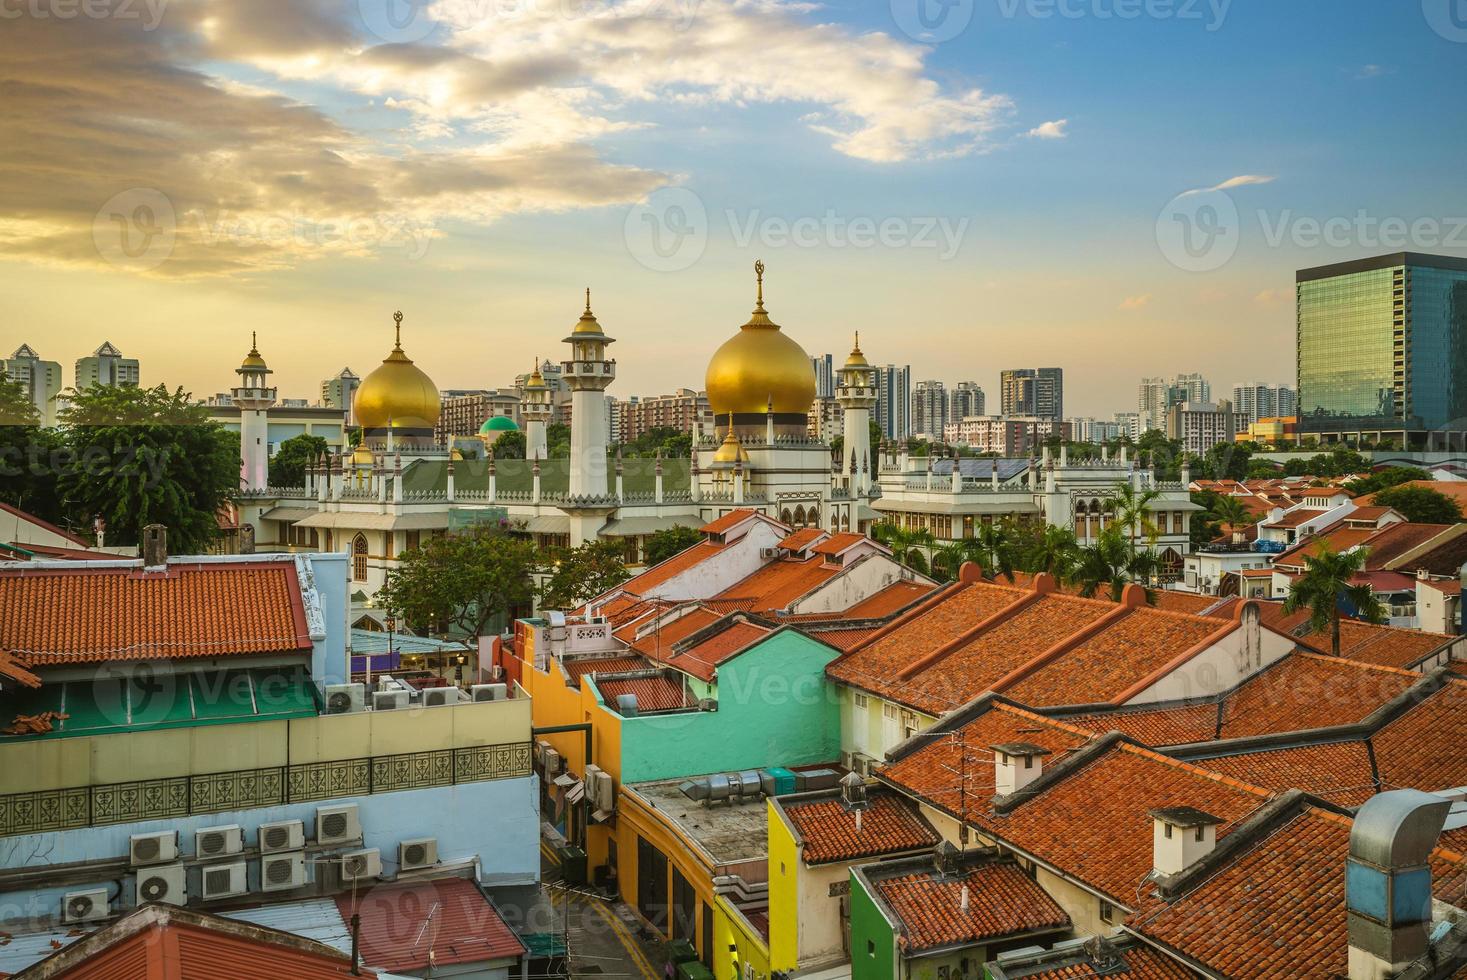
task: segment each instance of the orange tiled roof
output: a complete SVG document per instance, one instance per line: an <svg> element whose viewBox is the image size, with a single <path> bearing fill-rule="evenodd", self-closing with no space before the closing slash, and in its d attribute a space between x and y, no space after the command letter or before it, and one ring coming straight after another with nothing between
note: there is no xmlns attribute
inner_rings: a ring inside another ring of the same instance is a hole
<svg viewBox="0 0 1467 980"><path fill-rule="evenodd" d="M1341 521L1307 538L1274 557L1273 564L1294 569L1304 569L1304 557L1314 556L1322 546L1337 552L1345 551L1367 542L1378 530L1371 528L1350 527Z"/></svg>
<svg viewBox="0 0 1467 980"><path fill-rule="evenodd" d="M1220 975L1265 980L1325 980L1346 975L1349 945L1346 928L1343 866L1349 850L1350 819L1314 808L1306 808L1255 845L1247 849L1180 898L1127 925L1149 938L1176 950ZM1461 901L1451 892L1462 871L1458 856L1439 851L1433 863L1435 892L1446 901Z"/></svg>
<svg viewBox="0 0 1467 980"><path fill-rule="evenodd" d="M1341 658L1380 666L1412 668L1453 640L1452 636L1373 624L1351 619L1343 619L1341 623ZM1312 634L1307 632L1309 615L1307 609L1285 615L1282 602L1251 600L1257 602L1264 625L1294 638L1303 646L1321 653L1330 653L1330 639L1327 632ZM1219 611L1229 611L1237 605L1234 599Z"/></svg>
<svg viewBox="0 0 1467 980"><path fill-rule="evenodd" d="M453 878L424 881L379 884L355 897L348 891L337 896L336 902L343 919L349 922L354 906L359 915L362 960L379 969L396 973L521 957L527 950L476 885L467 879Z"/></svg>
<svg viewBox="0 0 1467 980"><path fill-rule="evenodd" d="M655 661L664 661L672 655L674 644L720 619L722 613L698 605L674 619L662 622L658 628L652 630L653 622L651 618L639 621L617 630L614 635L630 645L633 650Z"/></svg>
<svg viewBox="0 0 1467 980"><path fill-rule="evenodd" d="M815 541L827 535L827 532L819 528L804 528L795 531L779 542L779 548L797 552L802 551Z"/></svg>
<svg viewBox="0 0 1467 980"><path fill-rule="evenodd" d="M745 508L734 510L701 527L700 531L709 534L723 534L733 529L752 517L758 516L759 512L752 509Z"/></svg>
<svg viewBox="0 0 1467 980"><path fill-rule="evenodd" d="M843 611L840 617L850 619L878 619L892 614L934 591L935 587L929 584L907 581L899 581L891 584Z"/></svg>
<svg viewBox="0 0 1467 980"><path fill-rule="evenodd" d="M22 685L33 688L39 687L41 682L39 678L19 664L11 655L0 649L0 678L5 678Z"/></svg>
<svg viewBox="0 0 1467 980"><path fill-rule="evenodd" d="M1098 735L1114 730L1153 747L1177 745L1213 740L1217 733L1218 706L1212 702L1155 709L1112 711L1066 717L1067 722L1086 728Z"/></svg>
<svg viewBox="0 0 1467 980"><path fill-rule="evenodd" d="M772 630L758 624L747 622L731 622L728 626L694 645L680 649L664 659L668 665L706 681L712 681L718 667L769 634Z"/></svg>
<svg viewBox="0 0 1467 980"><path fill-rule="evenodd" d="M605 679L597 678L596 684L606 705L615 705L619 696L626 694L636 695L638 712L669 710L691 707L692 703L682 679L659 675L654 677L634 678L609 677Z"/></svg>
<svg viewBox="0 0 1467 980"><path fill-rule="evenodd" d="M1467 785L1467 753L1461 749L1467 742L1467 681L1449 678L1439 690L1374 734L1370 739L1383 790L1407 787L1430 791L1451 787Z"/></svg>
<svg viewBox="0 0 1467 980"><path fill-rule="evenodd" d="M819 630L807 630L808 634L846 653L865 642L879 627L862 627L864 628Z"/></svg>
<svg viewBox="0 0 1467 980"><path fill-rule="evenodd" d="M580 678L589 673L608 674L639 670L652 666L648 659L638 656L619 656L615 657L580 658L563 661L562 665L568 677L570 687L580 688Z"/></svg>
<svg viewBox="0 0 1467 980"><path fill-rule="evenodd" d="M1231 777L1276 790L1299 789L1341 806L1358 807L1377 792L1366 742L1362 739L1349 741L1294 747L1198 760L1197 764Z"/></svg>
<svg viewBox="0 0 1467 980"><path fill-rule="evenodd" d="M782 609L806 593L829 580L842 571L842 567L827 565L819 557L806 559L786 558L767 563L714 598L721 600L747 600L750 611L768 611Z"/></svg>
<svg viewBox="0 0 1467 980"><path fill-rule="evenodd" d="M859 543L866 540L866 535L854 532L843 532L832 535L829 539L822 542L813 549L815 554L830 556L834 556Z"/></svg>
<svg viewBox="0 0 1467 980"><path fill-rule="evenodd" d="M1201 615L1219 602L1218 597L1175 590L1157 590L1154 594L1155 601L1154 608L1161 611Z"/></svg>
<svg viewBox="0 0 1467 980"><path fill-rule="evenodd" d="M1276 520L1264 523L1264 528L1293 529L1306 523L1317 519L1328 511L1307 507L1301 507L1297 509L1289 511Z"/></svg>
<svg viewBox="0 0 1467 980"><path fill-rule="evenodd" d="M1004 694L1030 706L1038 707L1063 704L1091 704L1109 701L1161 670L1186 652L1236 627L1215 619L1142 607L1133 609L1069 649L1052 662L1003 689Z"/></svg>
<svg viewBox="0 0 1467 980"><path fill-rule="evenodd" d="M62 566L46 570L0 568L0 648L29 668L117 660L223 656L308 651L312 644L294 564L273 562L170 563L166 571L144 571L139 566L96 568Z"/></svg>
<svg viewBox="0 0 1467 980"><path fill-rule="evenodd" d="M909 952L919 952L951 945L982 942L1021 933L1067 927L1071 922L1062 908L1012 861L996 861L979 865L961 875L942 876L933 871L876 879L871 883L901 922L903 947ZM961 908L963 886L967 886L969 899L966 913Z"/></svg>
<svg viewBox="0 0 1467 980"><path fill-rule="evenodd" d="M802 840L804 860L809 864L820 864L886 855L932 847L941 841L940 835L919 815L915 806L904 798L890 792L872 791L858 832L854 812L847 810L837 798L802 801L797 799L782 803L782 808Z"/></svg>
<svg viewBox="0 0 1467 980"><path fill-rule="evenodd" d="M1467 481L1450 481L1416 480L1398 485L1431 489L1453 499L1467 511ZM1373 505L1378 491L1356 498L1355 502L1359 505Z"/></svg>
<svg viewBox="0 0 1467 980"><path fill-rule="evenodd" d="M1134 945L1116 951L1125 966L1103 974L1108 979L1114 977L1124 980L1193 980L1197 975L1157 950L1143 945ZM1096 980L1098 975L1095 966L1088 960L1025 974L1023 980Z"/></svg>
<svg viewBox="0 0 1467 980"><path fill-rule="evenodd" d="M704 541L694 545L635 576L620 587L624 591L644 596L647 591L668 581L676 576L708 559L715 558L726 546L719 542Z"/></svg>

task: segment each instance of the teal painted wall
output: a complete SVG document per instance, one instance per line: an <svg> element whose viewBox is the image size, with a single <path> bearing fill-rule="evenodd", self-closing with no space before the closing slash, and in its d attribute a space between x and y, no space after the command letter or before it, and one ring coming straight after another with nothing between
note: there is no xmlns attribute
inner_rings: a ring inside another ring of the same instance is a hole
<svg viewBox="0 0 1467 980"><path fill-rule="evenodd" d="M850 884L851 956L852 980L895 980L895 934L882 912L854 874Z"/></svg>
<svg viewBox="0 0 1467 980"><path fill-rule="evenodd" d="M840 753L840 706L837 690L825 679L825 668L838 652L791 629L773 635L719 668L717 690L718 710L624 719L622 723L622 781L626 783L778 765L797 765L837 761Z"/></svg>

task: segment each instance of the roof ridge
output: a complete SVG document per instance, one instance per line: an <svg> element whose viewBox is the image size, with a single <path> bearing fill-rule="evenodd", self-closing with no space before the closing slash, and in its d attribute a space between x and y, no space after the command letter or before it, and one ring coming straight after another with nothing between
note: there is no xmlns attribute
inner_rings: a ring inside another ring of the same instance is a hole
<svg viewBox="0 0 1467 980"><path fill-rule="evenodd" d="M1293 656L1303 657L1311 660L1336 664L1341 664L1352 667L1406 676L1417 677L1422 676L1419 672L1393 666L1359 661L1343 656L1338 657L1306 649L1294 651ZM1275 664L1284 662L1283 658Z"/></svg>
<svg viewBox="0 0 1467 980"><path fill-rule="evenodd" d="M1017 598L977 622L945 643L902 668L896 673L899 680L906 681L965 647L986 632L1037 603L1049 593L1031 590L1023 593Z"/></svg>
<svg viewBox="0 0 1467 980"><path fill-rule="evenodd" d="M1120 747L1122 751L1129 751L1135 754L1176 767L1205 778L1261 797L1268 798L1274 795L1270 790L1193 764L1184 760L1165 755L1128 738Z"/></svg>

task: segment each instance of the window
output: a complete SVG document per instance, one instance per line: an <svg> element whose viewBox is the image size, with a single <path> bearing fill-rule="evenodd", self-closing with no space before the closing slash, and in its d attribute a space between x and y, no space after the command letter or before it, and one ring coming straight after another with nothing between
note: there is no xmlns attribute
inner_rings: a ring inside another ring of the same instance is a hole
<svg viewBox="0 0 1467 980"><path fill-rule="evenodd" d="M354 537L352 545L352 577L354 581L365 581L367 577L367 542L365 536L359 533Z"/></svg>
<svg viewBox="0 0 1467 980"><path fill-rule="evenodd" d="M1164 824L1164 837L1167 839L1172 839L1173 833L1173 827L1169 824Z"/></svg>
<svg viewBox="0 0 1467 980"><path fill-rule="evenodd" d="M856 692L853 696L853 702L856 709L865 710L869 707L869 700L867 696Z"/></svg>
<svg viewBox="0 0 1467 980"><path fill-rule="evenodd" d="M868 957L873 958L876 956L876 950L874 940L868 939L867 942L867 949Z"/></svg>
<svg viewBox="0 0 1467 980"><path fill-rule="evenodd" d="M1100 917L1106 924L1114 924L1115 916L1115 910L1113 905L1103 900L1100 904Z"/></svg>
<svg viewBox="0 0 1467 980"><path fill-rule="evenodd" d="M405 532L405 550L410 551L419 549L421 544L421 531L417 530L409 530Z"/></svg>
<svg viewBox="0 0 1467 980"><path fill-rule="evenodd" d="M1201 842L1204 840L1204 828L1200 826L1195 829L1194 841Z"/></svg>

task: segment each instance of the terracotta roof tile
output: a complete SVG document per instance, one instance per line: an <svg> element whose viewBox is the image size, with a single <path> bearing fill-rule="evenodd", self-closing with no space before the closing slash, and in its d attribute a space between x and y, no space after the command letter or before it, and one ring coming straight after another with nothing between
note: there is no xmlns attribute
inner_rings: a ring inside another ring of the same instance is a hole
<svg viewBox="0 0 1467 980"><path fill-rule="evenodd" d="M1202 615L1219 602L1218 597L1175 590L1159 590L1154 593L1155 599L1154 608L1162 611Z"/></svg>
<svg viewBox="0 0 1467 980"><path fill-rule="evenodd" d="M903 944L908 952L919 952L949 945L982 942L1021 933L1066 927L1071 921L1055 901L1012 861L997 861L976 866L963 875L941 876L934 872L920 872L873 880L872 885L900 920ZM961 909L961 894L966 884L969 900L966 912Z"/></svg>
<svg viewBox="0 0 1467 980"><path fill-rule="evenodd" d="M1467 785L1467 753L1461 749L1467 742L1467 681L1449 678L1440 689L1373 735L1371 741L1383 789L1410 788L1432 791Z"/></svg>
<svg viewBox="0 0 1467 980"><path fill-rule="evenodd" d="M1413 667L1455 639L1448 635L1367 623L1352 619L1343 619L1341 623L1341 657L1368 664L1406 669ZM1282 602L1251 600L1258 603L1263 624L1293 638L1302 645L1317 652L1329 654L1330 640L1327 632L1308 633L1308 610L1285 615ZM1229 612L1236 602L1227 604L1221 611Z"/></svg>
<svg viewBox="0 0 1467 980"><path fill-rule="evenodd" d="M1233 625L1215 619L1138 607L1067 650L1054 661L1002 690L1005 695L1028 705L1038 707L1065 704L1090 704L1110 701L1208 639L1233 629Z"/></svg>
<svg viewBox="0 0 1467 980"><path fill-rule="evenodd" d="M689 707L694 703L689 696L683 680L659 675L654 677L632 678L609 677L596 679L596 684L604 702L610 706L615 706L619 697L625 694L636 695L638 712L671 710Z"/></svg>
<svg viewBox="0 0 1467 980"><path fill-rule="evenodd" d="M518 957L527 951L487 899L469 880L455 878L421 882L378 885L356 896L356 909L360 915L360 936L362 959L370 966L395 973L405 971ZM344 920L349 921L353 910L353 895L344 892L335 898Z"/></svg>
<svg viewBox="0 0 1467 980"><path fill-rule="evenodd" d="M779 542L778 548L796 552L804 550L812 543L827 535L827 532L819 528L804 528L795 531Z"/></svg>
<svg viewBox="0 0 1467 980"><path fill-rule="evenodd" d="M708 523L700 528L703 533L712 534L723 534L735 528L750 518L758 516L759 512L752 509L743 508L731 511Z"/></svg>
<svg viewBox="0 0 1467 980"><path fill-rule="evenodd" d="M1216 704L1204 703L1148 710L1120 710L1067 717L1067 721L1100 734L1110 731L1119 731L1147 745L1160 747L1212 740L1216 734L1218 708Z"/></svg>
<svg viewBox="0 0 1467 980"><path fill-rule="evenodd" d="M782 609L801 596L829 580L842 571L840 566L828 565L819 557L807 559L787 558L768 563L750 575L719 594L716 598L722 600L734 599L747 601L750 611L768 611Z"/></svg>
<svg viewBox="0 0 1467 980"><path fill-rule="evenodd" d="M694 645L682 648L665 658L665 662L670 666L706 681L712 681L717 668L769 634L772 630L758 624L746 622L731 622L728 626Z"/></svg>
<svg viewBox="0 0 1467 980"><path fill-rule="evenodd" d="M866 535L853 532L843 532L834 535L822 542L813 549L815 554L832 556L836 555L861 542L867 540Z"/></svg>
<svg viewBox="0 0 1467 980"><path fill-rule="evenodd" d="M691 607L676 618L668 620L664 614L661 624L655 628L653 620L648 618L622 628L615 633L616 637L628 643L633 650L655 661L664 661L673 654L674 645L699 630L717 621L723 614L698 605Z"/></svg>
<svg viewBox="0 0 1467 980"><path fill-rule="evenodd" d="M1266 980L1328 980L1348 974L1343 868L1349 850L1350 819L1308 807L1177 900L1127 924L1131 928L1178 951L1220 975ZM1439 851L1433 863L1435 891L1440 898L1461 901L1451 890L1462 872L1460 863Z"/></svg>
<svg viewBox="0 0 1467 980"><path fill-rule="evenodd" d="M615 657L580 658L563 661L562 665L569 679L569 686L579 688L581 677L591 673L610 674L645 669L652 666L650 661L640 656L619 656Z"/></svg>
<svg viewBox="0 0 1467 980"><path fill-rule="evenodd" d="M851 619L877 619L891 615L933 592L935 587L925 583L903 581L892 584L876 592L843 611L841 617Z"/></svg>
<svg viewBox="0 0 1467 980"><path fill-rule="evenodd" d="M1431 489L1453 499L1467 511L1467 481L1451 481L1415 480L1399 485ZM1354 499L1357 505L1365 505L1374 504L1378 491Z"/></svg>
<svg viewBox="0 0 1467 980"><path fill-rule="evenodd" d="M40 686L40 679L21 665L9 654L0 649L0 677L28 687L35 688Z"/></svg>
<svg viewBox="0 0 1467 980"><path fill-rule="evenodd" d="M65 566L45 570L0 568L0 648L28 667L120 660L222 656L308 651L312 644L294 564L273 562L170 563L166 571L145 571L138 567L85 568Z"/></svg>
<svg viewBox="0 0 1467 980"><path fill-rule="evenodd" d="M1334 551L1344 551L1364 543L1377 533L1375 529L1350 527L1343 521L1338 521L1274 557L1273 565L1303 569L1305 556L1313 556L1322 545Z"/></svg>
<svg viewBox="0 0 1467 980"><path fill-rule="evenodd" d="M1196 761L1198 765L1229 776L1277 791L1299 789L1341 806L1354 807L1361 805L1376 792L1368 749L1364 740L1347 741L1239 754Z"/></svg>
<svg viewBox="0 0 1467 980"><path fill-rule="evenodd" d="M1137 945L1117 951L1125 967L1103 973L1104 978L1118 977L1124 980L1191 980L1197 975L1160 952L1147 946ZM1088 959L1083 962L1073 963L1038 972L1026 973L1022 980L1094 980L1101 975Z"/></svg>
<svg viewBox="0 0 1467 980"><path fill-rule="evenodd" d="M932 847L941 841L940 836L918 813L914 804L893 793L872 790L869 796L869 806L862 814L860 831L856 827L855 814L834 798L806 801L793 800L782 804L783 810L802 839L804 860L812 865L892 854Z"/></svg>
<svg viewBox="0 0 1467 980"><path fill-rule="evenodd" d="M848 652L865 642L879 627L864 627L866 628L844 629L807 630L810 635L844 652Z"/></svg>

